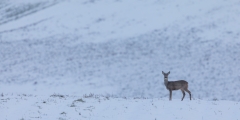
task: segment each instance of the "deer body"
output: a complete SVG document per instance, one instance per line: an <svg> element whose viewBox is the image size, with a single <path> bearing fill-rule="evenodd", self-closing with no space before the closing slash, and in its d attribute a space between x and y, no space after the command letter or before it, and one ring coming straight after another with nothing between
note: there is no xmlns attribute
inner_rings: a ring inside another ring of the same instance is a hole
<svg viewBox="0 0 240 120"><path fill-rule="evenodd" d="M162 70L162 74L164 75L164 83L166 87L169 91L170 92L169 99L170 101L172 98L172 91L174 90L178 90L180 89L182 91L183 95L182 100L183 100L185 96L185 92L184 91L188 92L190 96L190 101L191 99L191 93L188 89L188 82L184 80L172 81L168 81L168 75L170 74L170 70L168 73L164 73Z"/></svg>

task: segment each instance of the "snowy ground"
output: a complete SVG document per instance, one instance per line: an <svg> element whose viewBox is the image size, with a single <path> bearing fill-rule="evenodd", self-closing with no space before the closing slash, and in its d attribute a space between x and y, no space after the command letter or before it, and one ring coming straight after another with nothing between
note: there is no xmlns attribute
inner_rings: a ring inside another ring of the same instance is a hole
<svg viewBox="0 0 240 120"><path fill-rule="evenodd" d="M0 119L65 119L83 119L110 119L114 118L119 119L147 118L156 119L166 118L173 119L190 119L195 116L199 119L225 119L240 119L236 113L240 112L238 103L240 99L240 67L239 63L240 59L240 0L198 0L183 0L179 1L171 0L131 0L126 1L120 0L33 0L0 0L0 95L0 110L1 114ZM179 101L182 96L180 91L173 92L174 101L168 102L168 92L163 83L162 71L170 71L169 80L175 80L184 79L188 81L194 100L190 102L187 98L184 102ZM108 101L106 97L86 98L81 96L90 93L99 94L105 96L113 96ZM52 97L53 93L63 95L65 97ZM74 107L70 107L75 100L77 100ZM86 102L78 102L79 98ZM23 110L27 105L29 109ZM142 98L136 101L136 97ZM16 113L21 109L22 113Z"/></svg>
<svg viewBox="0 0 240 120"><path fill-rule="evenodd" d="M77 96L73 96L54 94L50 96L27 95L25 94L18 95L14 94L10 94L1 96L0 107L1 119L8 120L51 120L77 120L81 119L92 120L161 120L163 119L172 120L224 120L228 119L235 120L240 120L240 113L239 115L240 108L240 102L224 101L209 101L197 99L191 101L188 99L183 100L185 101L180 101L180 99L174 99L170 102L164 98L165 99L159 98L150 99L148 98L120 98L99 96L93 95Z"/></svg>

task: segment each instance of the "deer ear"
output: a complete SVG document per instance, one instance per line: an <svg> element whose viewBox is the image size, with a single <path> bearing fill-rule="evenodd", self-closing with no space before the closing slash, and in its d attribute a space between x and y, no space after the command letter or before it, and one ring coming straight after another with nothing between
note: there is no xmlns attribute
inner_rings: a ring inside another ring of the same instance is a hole
<svg viewBox="0 0 240 120"><path fill-rule="evenodd" d="M164 72L162 70L162 74L164 74Z"/></svg>
<svg viewBox="0 0 240 120"><path fill-rule="evenodd" d="M166 74L170 74L170 70L169 72Z"/></svg>

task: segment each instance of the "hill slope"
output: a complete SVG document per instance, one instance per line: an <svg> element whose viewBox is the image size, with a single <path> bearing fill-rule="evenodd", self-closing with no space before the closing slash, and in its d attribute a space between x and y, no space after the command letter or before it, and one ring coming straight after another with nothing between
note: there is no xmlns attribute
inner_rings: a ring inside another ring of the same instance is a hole
<svg viewBox="0 0 240 120"><path fill-rule="evenodd" d="M215 99L240 100L240 89L238 85L240 81L240 76L238 72L240 69L239 62L240 42L239 38L240 32L238 21L240 21L239 13L240 9L240 3L236 0L227 1L221 0L205 1L193 1L189 0L179 1L159 1L155 0L145 1L84 1L67 0L37 1L24 0L23 2L3 1L0 8L0 79L0 91L4 93L25 93L51 94L55 93L72 94L84 94L88 93L105 94L111 94L119 96L141 97L140 96L155 98L167 97L168 93L163 84L163 78L161 71L171 71L169 80L186 79L189 83L189 88L193 94L194 98ZM181 91L173 93L174 98L181 98Z"/></svg>

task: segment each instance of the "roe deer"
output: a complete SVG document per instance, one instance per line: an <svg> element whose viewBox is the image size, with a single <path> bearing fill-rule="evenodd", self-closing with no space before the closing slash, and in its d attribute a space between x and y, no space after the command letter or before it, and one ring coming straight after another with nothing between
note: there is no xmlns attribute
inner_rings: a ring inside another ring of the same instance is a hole
<svg viewBox="0 0 240 120"><path fill-rule="evenodd" d="M168 89L170 93L169 100L172 100L172 90L177 90L181 89L181 90L183 94L182 100L182 102L185 96L185 92L184 91L188 92L190 96L190 101L191 99L191 93L188 89L188 82L184 80L172 81L168 81L168 75L170 74L170 70L168 73L164 73L162 70L162 74L164 75L164 83L167 89Z"/></svg>

